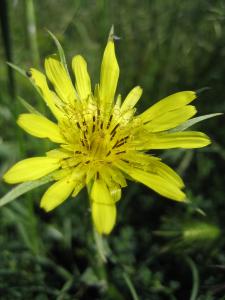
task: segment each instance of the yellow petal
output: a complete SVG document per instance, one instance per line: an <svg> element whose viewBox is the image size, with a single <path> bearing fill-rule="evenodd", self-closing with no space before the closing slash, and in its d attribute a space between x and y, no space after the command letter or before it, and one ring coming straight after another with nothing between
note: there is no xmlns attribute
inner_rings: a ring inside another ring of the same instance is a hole
<svg viewBox="0 0 225 300"><path fill-rule="evenodd" d="M121 189L118 185L114 184L115 185L111 184L113 185L108 186L110 193L111 196L114 202L116 202L120 200L121 198Z"/></svg>
<svg viewBox="0 0 225 300"><path fill-rule="evenodd" d="M60 159L71 157L71 153L67 151L62 149L63 148L57 148L59 149L54 149L47 152L46 153L47 156L50 157Z"/></svg>
<svg viewBox="0 0 225 300"><path fill-rule="evenodd" d="M105 166L104 169L104 176L101 177L104 178L105 176L105 174L113 181L118 184L118 185L122 187L126 187L127 185L126 180L124 176L121 171L116 168L115 168L111 166L109 167Z"/></svg>
<svg viewBox="0 0 225 300"><path fill-rule="evenodd" d="M105 167L106 168L102 168L101 173L101 177L104 181L106 184L112 198L114 202L117 202L121 197L121 188L120 184L117 183L117 180L114 180L115 176L115 174L113 178L112 175L111 173L110 175L110 166L109 168Z"/></svg>
<svg viewBox="0 0 225 300"><path fill-rule="evenodd" d="M196 109L193 105L189 105L170 111L160 115L145 125L144 128L152 132L158 132L170 129L175 127L186 121L190 118L196 113Z"/></svg>
<svg viewBox="0 0 225 300"><path fill-rule="evenodd" d="M94 182L91 193L92 207L92 216L94 224L97 230L100 234L109 234L113 228L115 224L116 218L116 207L113 199L104 181L100 179L98 179L94 181Z"/></svg>
<svg viewBox="0 0 225 300"><path fill-rule="evenodd" d="M33 68L30 69L31 79L36 87L37 87L44 100L49 108L57 119L59 119L63 117L63 115L56 105L56 103L55 99L56 95L51 91L50 91L48 86L47 83L45 75Z"/></svg>
<svg viewBox="0 0 225 300"><path fill-rule="evenodd" d="M99 94L102 107L106 108L110 108L113 102L116 89L119 76L119 68L116 57L115 52L114 42L111 40L108 42L104 52L101 68L100 81Z"/></svg>
<svg viewBox="0 0 225 300"><path fill-rule="evenodd" d="M181 148L199 148L204 147L210 144L210 140L208 136L201 132L189 131L183 131L185 132L180 132L168 133L151 135L149 138L149 142L148 142L144 145L140 146L141 149L160 149Z"/></svg>
<svg viewBox="0 0 225 300"><path fill-rule="evenodd" d="M156 161L155 164L155 169L156 173L167 181L173 183L171 184L178 186L176 187L182 188L184 187L184 183L182 179L175 171L165 164L159 161Z"/></svg>
<svg viewBox="0 0 225 300"><path fill-rule="evenodd" d="M44 210L48 212L52 210L63 202L69 197L73 190L76 183L72 180L70 176L67 177L62 179L51 185L49 189L46 191L41 200L41 204L40 205Z"/></svg>
<svg viewBox="0 0 225 300"><path fill-rule="evenodd" d="M143 122L147 122L154 119L159 116L165 113L175 109L179 108L188 104L196 98L196 93L192 91L182 91L184 92L179 92L171 95L159 101L148 109L143 113L139 116Z"/></svg>
<svg viewBox="0 0 225 300"><path fill-rule="evenodd" d="M135 168L133 168L127 164L123 162L118 162L117 164L119 168L123 170L126 173L133 179L142 183L161 195L170 199L178 201L184 201L185 199L185 195L180 189L177 185L171 184L173 183L160 176Z"/></svg>
<svg viewBox="0 0 225 300"><path fill-rule="evenodd" d="M68 103L72 103L72 105L77 97L75 89L73 86L71 81L62 63L58 60L56 56L51 56L45 59L45 68L48 79L50 80L54 87L59 97L63 102Z"/></svg>
<svg viewBox="0 0 225 300"><path fill-rule="evenodd" d="M79 55L78 55L74 57L72 61L72 67L75 74L76 80L76 88L81 99L84 100L91 94L91 83L89 75L87 69L87 64L83 57Z"/></svg>
<svg viewBox="0 0 225 300"><path fill-rule="evenodd" d="M94 202L93 201L92 208L92 216L94 224L98 233L103 234L110 234L110 233L115 225L116 219L116 206L115 204L109 205L101 204Z"/></svg>
<svg viewBox="0 0 225 300"><path fill-rule="evenodd" d="M140 98L142 94L142 88L138 86L134 88L129 92L129 93L122 104L121 108L121 112L124 112L133 108L136 104Z"/></svg>
<svg viewBox="0 0 225 300"><path fill-rule="evenodd" d="M85 184L83 183L85 182L78 181L78 183L77 181L72 194L73 197L77 196L77 195L83 188Z"/></svg>
<svg viewBox="0 0 225 300"><path fill-rule="evenodd" d="M52 141L57 143L61 143L65 142L61 134L58 126L43 116L35 114L21 114L17 120L17 124L27 132L32 135L41 138L48 138Z"/></svg>
<svg viewBox="0 0 225 300"><path fill-rule="evenodd" d="M106 184L102 179L98 179L94 181L91 192L91 198L93 202L97 202L103 204L110 205L114 203Z"/></svg>
<svg viewBox="0 0 225 300"><path fill-rule="evenodd" d="M46 175L59 168L60 167L59 160L55 158L43 157L33 157L35 158L30 158L20 161L13 166L7 171L3 177L3 179L7 182L12 184L27 181L35 180L40 178Z"/></svg>
<svg viewBox="0 0 225 300"><path fill-rule="evenodd" d="M152 174L158 175L174 185L175 185L180 188L184 187L184 185L183 181L179 175L167 165L161 162L159 158L155 157L136 151L126 154L128 155L124 158L126 159L130 162L133 168L138 168L143 170L149 173L154 173Z"/></svg>

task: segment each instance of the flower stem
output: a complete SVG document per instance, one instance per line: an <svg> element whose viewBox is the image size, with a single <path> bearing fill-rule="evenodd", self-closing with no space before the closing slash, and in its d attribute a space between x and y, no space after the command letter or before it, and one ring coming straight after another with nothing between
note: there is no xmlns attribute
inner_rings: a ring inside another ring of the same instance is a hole
<svg viewBox="0 0 225 300"><path fill-rule="evenodd" d="M130 278L126 272L123 272L123 276L126 283L129 289L132 296L133 300L139 300L139 298L134 287Z"/></svg>
<svg viewBox="0 0 225 300"><path fill-rule="evenodd" d="M190 298L190 300L196 300L197 298L197 296L199 288L199 274L196 266L194 262L190 257L186 257L186 261L190 268L191 269L193 282Z"/></svg>
<svg viewBox="0 0 225 300"><path fill-rule="evenodd" d="M96 245L97 252L99 257L103 264L104 262L104 265L107 261L107 249L106 251L104 241L102 235L100 235L94 228L94 238Z"/></svg>

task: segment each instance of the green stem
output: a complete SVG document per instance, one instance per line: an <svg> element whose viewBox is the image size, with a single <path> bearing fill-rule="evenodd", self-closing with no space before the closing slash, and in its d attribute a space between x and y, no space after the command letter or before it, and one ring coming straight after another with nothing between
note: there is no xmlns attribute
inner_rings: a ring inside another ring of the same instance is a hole
<svg viewBox="0 0 225 300"><path fill-rule="evenodd" d="M33 0L26 0L25 3L26 11L27 25L28 37L31 50L32 60L33 63L37 66L39 66L40 62L40 58L39 53L37 40L36 27L35 16L34 5Z"/></svg>
<svg viewBox="0 0 225 300"><path fill-rule="evenodd" d="M190 268L191 269L193 282L190 298L190 300L196 300L197 298L199 287L199 274L196 266L194 262L190 257L186 257L186 261Z"/></svg>
<svg viewBox="0 0 225 300"><path fill-rule="evenodd" d="M107 261L107 250L105 248L104 241L102 235L100 235L94 228L94 238L96 246L97 251L100 259L103 264L105 264Z"/></svg>
<svg viewBox="0 0 225 300"><path fill-rule="evenodd" d="M139 300L139 298L133 285L131 280L130 279L127 273L125 272L123 272L123 276L126 283L129 289L132 296L133 300Z"/></svg>
<svg viewBox="0 0 225 300"><path fill-rule="evenodd" d="M102 236L94 229L94 237L97 253L96 268L96 272L105 289L107 288L107 277L106 262L107 264L106 251L104 241Z"/></svg>

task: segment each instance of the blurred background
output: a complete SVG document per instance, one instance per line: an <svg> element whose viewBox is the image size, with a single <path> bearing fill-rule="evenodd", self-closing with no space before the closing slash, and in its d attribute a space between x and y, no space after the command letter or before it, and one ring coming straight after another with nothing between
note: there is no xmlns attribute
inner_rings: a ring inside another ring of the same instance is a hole
<svg viewBox="0 0 225 300"><path fill-rule="evenodd" d="M225 157L224 140L224 117L220 116L198 124L194 128L209 134L213 142L208 148L193 150L153 151L185 178L187 195L192 202L188 205L175 203L157 195L139 184L131 184L124 190L122 199L118 204L118 221L116 227L105 243L109 259L107 264L102 263L96 251L86 191L81 192L76 199L71 199L48 215L39 208L39 200L46 186L34 190L0 209L0 299L6 300L55 299L88 299L121 300L125 299L156 300L166 299L177 300L225 300L225 236L224 161ZM121 70L118 91L124 96L136 85L142 85L144 93L138 107L139 113L161 98L175 92L185 90L195 90L205 87L211 88L201 94L195 103L200 115L225 111L225 1L195 0L148 0L100 1L76 0L36 0L0 0L1 27L0 46L0 176L15 162L26 157L41 155L52 146L25 133L15 124L18 113L26 111L18 97L22 97L44 113L49 114L28 80L7 66L7 60L26 70L32 67L43 69L44 56L57 52L55 45L45 29L52 31L60 41L66 54L69 66L73 56L81 53L87 60L93 83L98 83L101 58L111 25L115 25L115 33L120 39L116 41L116 51ZM11 187L1 181L0 186L0 196L4 195Z"/></svg>

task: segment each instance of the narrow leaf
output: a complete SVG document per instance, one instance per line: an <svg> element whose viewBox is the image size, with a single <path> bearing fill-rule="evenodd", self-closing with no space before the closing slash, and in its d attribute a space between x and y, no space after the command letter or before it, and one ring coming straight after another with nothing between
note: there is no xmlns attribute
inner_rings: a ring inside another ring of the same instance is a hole
<svg viewBox="0 0 225 300"><path fill-rule="evenodd" d="M19 73L23 76L27 78L27 74L26 71L12 63L8 62L7 63L8 65Z"/></svg>
<svg viewBox="0 0 225 300"><path fill-rule="evenodd" d="M19 95L18 98L21 103L27 110L28 111L31 113L41 115L43 115L31 105L25 100L21 97Z"/></svg>
<svg viewBox="0 0 225 300"><path fill-rule="evenodd" d="M177 127L170 130L167 131L169 132L178 132L183 131L188 128L194 125L195 124L207 119L217 116L224 114L222 113L212 113L214 114L209 114L201 116L194 118L191 119L178 126Z"/></svg>
<svg viewBox="0 0 225 300"><path fill-rule="evenodd" d="M66 70L69 76L70 76L69 73L67 65L65 56L64 51L60 43L56 37L51 31L47 30L47 31L55 43L56 46L58 51L61 63L62 63Z"/></svg>
<svg viewBox="0 0 225 300"><path fill-rule="evenodd" d="M50 175L48 175L38 180L26 182L22 183L18 185L1 198L0 199L0 207L1 207L9 203L14 200L20 196L33 189L40 186L45 184L54 180L52 176Z"/></svg>

